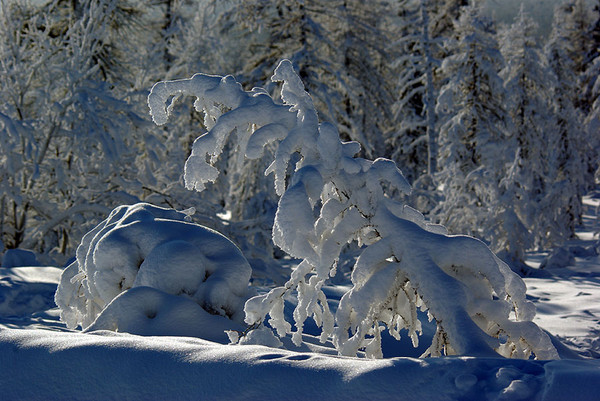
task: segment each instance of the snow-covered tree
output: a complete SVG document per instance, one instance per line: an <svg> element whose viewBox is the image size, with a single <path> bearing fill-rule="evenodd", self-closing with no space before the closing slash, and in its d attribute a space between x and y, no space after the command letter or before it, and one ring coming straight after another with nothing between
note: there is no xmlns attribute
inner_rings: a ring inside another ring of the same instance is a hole
<svg viewBox="0 0 600 401"><path fill-rule="evenodd" d="M581 199L587 182L593 181L593 172L587 172L593 152L582 124L583 116L576 106L579 98L579 75L576 71L575 61L571 56L572 46L568 31L559 9L557 9L552 33L545 49L546 58L550 69L554 75L550 88L552 101L551 106L553 114L547 137L545 148L550 149L549 156L548 187L546 201L554 211L554 223L544 230L542 235L546 235L545 246L552 246L574 235L575 226L580 223L582 210Z"/></svg>
<svg viewBox="0 0 600 401"><path fill-rule="evenodd" d="M91 161L101 162L101 155L118 157L120 142L110 138L107 127L125 126L127 108L118 100L108 95L105 87L90 80L90 75L97 71L97 66L91 64L91 55L96 49L88 30L92 27L81 21L66 32L56 31L49 15L41 15L24 4L2 2L0 51L2 62L1 87L3 103L0 107L2 144L0 156L6 169L1 171L3 236L7 247L14 248L24 245L44 250L57 246L64 252L68 245L69 226L63 226L64 220L71 220L79 213L105 211L102 207L80 201L87 190L82 183L84 176L90 185L105 170ZM56 242L47 238L49 231L55 231ZM114 113L115 106L123 110ZM68 41L68 47L64 48L63 41ZM75 132L87 132L79 136Z"/></svg>
<svg viewBox="0 0 600 401"><path fill-rule="evenodd" d="M589 77L593 77L589 81L589 91L588 91L591 104L589 111L585 119L585 128L591 141L590 146L591 149L596 149L595 155L596 163L592 165L592 168L595 164L596 169L600 168L600 163L597 161L600 156L600 135L595 135L600 132L600 55L598 55L591 62L586 71ZM596 174L600 173L598 169ZM596 181L598 181L598 177L597 175Z"/></svg>
<svg viewBox="0 0 600 401"><path fill-rule="evenodd" d="M344 95L344 104L350 119L347 124L349 131L348 137L353 139L366 138L361 143L367 154L374 158L389 155L390 151L385 142L395 124L393 117L390 99L395 97L393 93L394 87L390 81L393 75L389 61L389 51L386 46L392 36L389 32L394 8L386 2L381 2L374 6L359 0L344 0L339 7L340 16L330 22L324 22L333 33L332 40L334 46L339 43L339 62L341 69L347 77L343 83L346 87ZM338 116L334 121L341 121Z"/></svg>
<svg viewBox="0 0 600 401"><path fill-rule="evenodd" d="M583 79L584 89L582 106L584 104L585 124L584 129L586 130L588 137L592 139L589 148L591 151L587 177L590 177L589 171L596 170L594 175L597 183L600 176L600 135L597 134L600 132L600 60L600 2L596 2L593 11L595 18L595 22L591 25L589 34L590 42L590 51L586 59L586 68L583 74ZM594 185L594 182L588 178L587 186Z"/></svg>
<svg viewBox="0 0 600 401"><path fill-rule="evenodd" d="M398 34L400 38L394 45L399 53L399 57L396 62L399 71L398 88L398 100L395 105L398 123L397 133L388 140L393 148L391 157L404 167L407 178L412 182L425 173L432 175L437 171L437 133L435 107L436 89L434 85L434 71L438 64L432 55L432 45L436 42L430 37L429 28L428 0L417 2L405 0L399 3L400 16L399 21Z"/></svg>
<svg viewBox="0 0 600 401"><path fill-rule="evenodd" d="M336 1L333 8L331 2L312 1L303 3L293 2L244 1L212 2L195 5L196 15L183 23L171 42L172 53L180 54L167 78L186 76L196 70L220 71L225 70L239 71L238 77L248 88L258 82L267 82L277 61L284 57L291 58L298 67L323 114L345 122L344 134L366 143L375 154L385 152L384 133L392 123L388 103L391 96L386 79L374 71L382 70L387 63L383 54L386 41L382 36L381 7L367 7L360 1ZM277 196L262 172L269 166L263 163L268 159L247 160L235 153L235 146L224 149L230 156L223 158L220 176L203 196L221 204L228 214L233 236L243 249L256 257L278 255L270 240ZM169 129L184 137L195 131L189 125L203 125L203 121L192 108L175 110L181 115ZM255 235L243 236L238 233L251 230ZM267 84L270 91L277 90L272 84ZM365 132L372 133L370 138L363 137ZM326 104L325 99L337 99ZM364 127L374 127L367 131Z"/></svg>
<svg viewBox="0 0 600 401"><path fill-rule="evenodd" d="M291 337L296 344L301 343L304 321L311 316L322 329L322 342L331 337L341 355L355 355L361 349L370 357L381 357L381 331L386 329L398 339L403 328L416 344L420 330L417 308L426 309L437 324L437 332L426 354L497 355L526 358L533 354L538 358L556 358L557 354L548 337L531 320L534 314L533 305L525 299L525 284L480 241L470 237L445 235L443 227L426 223L419 212L387 196L388 188L408 193L410 187L395 163L386 159L369 160L354 156L361 148L356 142L342 142L334 125L319 122L315 107L290 61L284 60L279 64L272 78L274 82L282 82L281 103L275 101L263 90L244 91L234 78L197 74L189 79L156 83L147 99L156 124L165 124L174 106L173 97L184 94L196 97L195 106L214 122L210 130L196 140L186 164L185 176L188 187L203 191L207 182L215 180L219 173L214 166L227 143L232 143L249 158L259 158L268 143L276 147L275 156L267 172L274 174L275 188L280 197L273 232L274 243L291 256L302 260L285 285L272 289L269 293L251 298L245 305L246 323L254 327L262 325L267 315L269 323L281 337L293 332L283 313L283 296L296 290L298 301L294 314L296 330ZM356 242L363 247L352 273L353 287L342 297L335 316L331 312L322 286L335 271L342 247L349 242Z"/></svg>
<svg viewBox="0 0 600 401"><path fill-rule="evenodd" d="M273 69L282 58L290 59L296 66L323 119L330 121L339 121L342 135L361 143L366 154L374 157L385 153L384 136L391 125L391 114L388 100L392 95L385 71L386 66L385 44L387 40L385 34L386 20L391 16L390 9L383 2L374 7L361 1L349 0L338 0L332 1L312 0L300 2L287 0L277 1L254 0L233 2L231 8L226 8L221 19L222 35L238 37L241 28L250 40L240 41L237 57L245 59L241 70L238 75L241 82L248 86L261 82L269 92L275 89L269 78Z"/></svg>
<svg viewBox="0 0 600 401"><path fill-rule="evenodd" d="M57 0L40 4L28 2L1 2L0 67L0 160L5 167L0 172L0 223L3 241L7 248L26 247L41 253L54 255L59 263L63 261L92 223L118 204L135 202L148 195L142 180L160 175L160 154L156 131L141 129L151 127L126 100L130 85L126 81L127 73L121 69L129 66L123 54L113 49L120 44L117 27L127 8L117 0L95 0L68 2ZM107 80L118 77L117 83ZM152 187L151 180L145 187Z"/></svg>
<svg viewBox="0 0 600 401"><path fill-rule="evenodd" d="M529 16L522 5L513 23L502 35L501 49L507 64L501 73L507 94L508 108L512 121L512 149L516 149L515 159L510 172L503 179L502 207L514 216L520 224L510 226L491 235L495 245L501 242L508 257L519 262L523 262L526 250L533 245L532 241L524 241L524 237L535 238L543 237L556 217L553 206L544 201L549 198L556 199L561 197L552 192L552 184L548 182L549 162L552 149L547 146L554 134L553 117L550 101L550 90L554 78L542 59L540 50L536 40L537 25ZM526 231L516 236L516 228Z"/></svg>
<svg viewBox="0 0 600 401"><path fill-rule="evenodd" d="M561 36L563 56L570 58L570 67L575 75L575 84L578 89L574 94L573 102L578 110L583 114L582 118L586 118L590 113L593 103L592 86L593 74L586 73L587 68L592 65L593 57L598 51L598 40L594 33L597 14L589 3L583 0L572 0L562 4L555 9L555 17L553 27L553 36ZM594 185L593 177L597 159L595 148L591 147L587 152L581 154L584 158L583 162L586 167L584 179L587 188ZM596 133L592 132L591 137L597 137Z"/></svg>
<svg viewBox="0 0 600 401"><path fill-rule="evenodd" d="M598 75L598 71L597 60L600 55L600 1L597 1L592 10L588 9L588 14L592 14L588 17L590 22L588 26L587 41L588 50L584 60L584 69L582 76L583 90L581 108L586 116L590 114L594 103L598 95L594 88Z"/></svg>
<svg viewBox="0 0 600 401"><path fill-rule="evenodd" d="M508 145L510 118L505 108L506 95L502 80L497 73L504 63L493 30L493 23L482 15L480 6L465 7L456 27L458 38L455 50L442 62L441 73L448 78L438 95L437 110L441 120L438 161L439 171L438 178L443 186L444 199L433 213L445 225L453 232L464 232L482 236L487 225L486 220L494 216L489 213L497 197L496 192L500 181L503 177L505 165L514 154Z"/></svg>
<svg viewBox="0 0 600 401"><path fill-rule="evenodd" d="M455 36L455 28L456 22L459 18L465 7L472 3L468 0L430 0L429 4L431 17L430 22L430 31L433 38L450 38ZM445 51L441 46L436 49L441 53L436 53L436 56L440 57L444 55Z"/></svg>
<svg viewBox="0 0 600 401"><path fill-rule="evenodd" d="M554 26L559 25L561 29L561 33L569 43L569 47L566 51L573 62L573 67L578 75L583 72L589 60L589 56L594 49L595 44L592 38L592 25L594 22L592 9L586 0L568 0L561 4L555 8L555 17Z"/></svg>

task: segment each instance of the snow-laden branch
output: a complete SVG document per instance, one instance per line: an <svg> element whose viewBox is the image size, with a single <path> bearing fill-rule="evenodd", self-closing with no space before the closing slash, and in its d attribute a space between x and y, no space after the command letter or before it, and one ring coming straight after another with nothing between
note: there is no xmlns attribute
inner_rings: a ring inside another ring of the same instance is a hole
<svg viewBox="0 0 600 401"><path fill-rule="evenodd" d="M165 124L177 98L183 94L197 97L194 105L196 110L205 114L204 123L209 131L194 141L192 152L185 164L185 182L188 189L204 190L206 182L215 182L219 172L212 165L221 153L229 135L235 131L237 138L236 142L242 153L254 158L260 157L264 145L274 140L282 140L292 127L294 122L294 116L287 107L275 104L263 90L257 89L246 93L232 76L221 77L202 74L196 74L192 78L174 81L160 82L154 85L148 98L148 102L153 120L158 125ZM252 142L248 142L252 134ZM254 127L260 127L255 132Z"/></svg>
<svg viewBox="0 0 600 401"><path fill-rule="evenodd" d="M410 192L410 186L394 162L385 159L369 160L353 156L361 149L356 142L341 142L336 127L327 123L320 124L311 99L289 61L285 60L279 64L272 79L282 83L281 98L285 105L277 104L261 90L246 92L230 77L220 78L199 74L188 80L157 83L149 96L151 112L156 123L164 123L172 104L167 101L182 92L196 97L196 109L204 111L206 119L215 121L208 132L196 140L192 154L186 165L187 186L201 190L205 182L213 180L216 173L212 165L220 155L229 134L235 130L238 144L248 157L258 157L262 147L271 142L276 142L275 157L267 171L274 173L277 192L280 198L273 228L273 242L290 255L302 260L286 284L247 301L245 305L246 324L261 325L268 315L268 322L281 338L289 333L296 344L301 342L304 321L311 316L322 329L322 342L331 337L340 354L353 355L364 349L368 357L381 357L380 332L386 328L396 339L405 328L416 345L421 327L416 308L426 309L437 324L437 332L427 354L496 355L527 358L532 352L538 358L557 358L557 354L547 335L532 322L534 307L525 297L525 284L479 240L465 236L447 236L443 227L427 223L419 212L389 197L391 191ZM352 274L353 288L343 296L335 316L331 312L322 287L335 270L343 245L355 241L363 247ZM283 315L283 296L297 291L298 304L294 312L296 332Z"/></svg>

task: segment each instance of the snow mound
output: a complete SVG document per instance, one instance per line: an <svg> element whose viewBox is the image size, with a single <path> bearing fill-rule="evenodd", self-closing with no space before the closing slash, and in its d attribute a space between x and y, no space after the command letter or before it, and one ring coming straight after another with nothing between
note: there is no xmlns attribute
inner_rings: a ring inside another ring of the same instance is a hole
<svg viewBox="0 0 600 401"><path fill-rule="evenodd" d="M575 257L568 249L564 248L556 248L541 264L539 269L550 268L560 268L574 265L575 261Z"/></svg>
<svg viewBox="0 0 600 401"><path fill-rule="evenodd" d="M215 342L227 344L228 340L225 330L243 330L244 327L224 317L210 314L193 301L184 297L172 295L150 287L134 287L122 293L110 302L86 331L109 330L147 336L173 336L196 337Z"/></svg>
<svg viewBox="0 0 600 401"><path fill-rule="evenodd" d="M21 317L29 315L36 312L45 311L55 307L54 302L54 294L62 269L54 267L16 267L12 268L0 268L0 317Z"/></svg>
<svg viewBox="0 0 600 401"><path fill-rule="evenodd" d="M40 264L37 260L35 253L31 251L22 249L8 249L1 258L1 266L6 268L17 267L35 266L39 266ZM0 249L2 248L0 245Z"/></svg>
<svg viewBox="0 0 600 401"><path fill-rule="evenodd" d="M242 322L244 314L242 308L247 296L251 268L239 249L227 238L214 230L189 222L186 213L157 207L146 203L141 203L129 206L121 206L112 211L109 217L84 236L77 250L76 261L67 267L63 273L54 299L61 310L61 318L70 328L90 326L107 305L120 294L134 287L152 287L159 291L191 300L211 314L225 316L235 321ZM129 297L119 303L129 302L136 299L153 305L158 297L137 295ZM116 312L117 306L108 315L123 318L125 311ZM132 318L138 318L137 309L132 309Z"/></svg>

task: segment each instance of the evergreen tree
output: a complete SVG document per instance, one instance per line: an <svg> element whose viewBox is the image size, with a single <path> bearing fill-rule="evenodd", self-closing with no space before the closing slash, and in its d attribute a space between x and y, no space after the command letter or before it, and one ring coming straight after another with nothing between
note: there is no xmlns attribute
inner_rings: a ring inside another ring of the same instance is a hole
<svg viewBox="0 0 600 401"><path fill-rule="evenodd" d="M574 101L575 107L580 110L584 118L590 114L593 103L593 86L592 82L595 78L592 72L586 72L587 66L593 66L593 59L598 50L598 43L597 22L598 18L597 7L593 8L584 0L573 0L560 5L555 11L556 17L554 23L555 28L566 41L563 46L564 51L572 61L571 67L575 72L578 90L575 94ZM584 177L585 187L589 189L594 183L593 176L598 162L595 147L580 153L584 157L585 170ZM592 138L597 138L597 132L590 132Z"/></svg>
<svg viewBox="0 0 600 401"><path fill-rule="evenodd" d="M569 41L569 47L565 50L573 62L573 67L576 73L581 75L590 59L590 54L595 51L595 45L592 33L593 22L594 23L592 10L586 0L569 0L555 8L555 16L554 25L561 25L561 34Z"/></svg>
<svg viewBox="0 0 600 401"><path fill-rule="evenodd" d="M513 209L516 215L523 223L520 227L530 231L538 244L543 243L542 238L548 237L548 228L554 225L556 216L552 205L546 200L559 198L558 194L552 193L553 189L550 174L550 161L553 149L547 146L553 140L555 130L550 100L553 77L543 61L535 37L537 26L521 6L519 13L510 28L506 30L502 36L502 52L506 61L506 66L502 72L509 103L509 113L512 119L512 135L516 152L512 173L505 178L505 188L512 193L506 194L505 207ZM526 249L534 244L525 242L514 233L506 230L494 236L494 243L502 238L514 238L505 251L511 250L511 257L523 263Z"/></svg>
<svg viewBox="0 0 600 401"><path fill-rule="evenodd" d="M360 0L343 0L340 6L340 17L336 20L322 22L333 32L332 42L341 44L339 51L340 65L347 78L344 100L346 111L350 119L348 138L366 138L363 146L371 157L386 157L390 154L385 142L395 124L393 117L390 99L395 98L393 85L390 81L392 74L387 47L389 40L389 27L393 9L385 2L379 2L375 8Z"/></svg>
<svg viewBox="0 0 600 401"><path fill-rule="evenodd" d="M585 129L590 139L590 147L592 151L591 157L596 162L591 164L591 169L596 168L596 182L598 182L600 172L600 168L598 159L600 156L600 76L600 55L597 55L591 62L586 71L587 75L590 77L589 84L588 98L591 103L590 109L585 119Z"/></svg>
<svg viewBox="0 0 600 401"><path fill-rule="evenodd" d="M597 1L593 9L593 14L595 18L595 22L591 25L589 34L590 42L590 51L586 59L586 67L583 78L584 88L583 99L585 119L585 124L584 128L590 141L590 162L588 168L587 178L591 176L590 171L595 171L596 184L600 179L600 99L599 101L600 90L600 1ZM594 185L594 181L588 179L587 187Z"/></svg>
<svg viewBox="0 0 600 401"><path fill-rule="evenodd" d="M545 49L548 64L554 76L553 85L550 85L553 116L550 128L553 135L549 135L545 147L550 150L548 161L550 170L548 174L549 186L545 202L552 208L554 216L554 225L547 228L544 232L546 239L539 244L548 247L574 235L575 226L580 224L582 210L581 198L586 188L586 182L592 181L590 169L592 150L582 125L583 115L576 106L579 98L579 77L576 59L572 57L573 51L573 44L568 24L564 20L560 9L557 9L552 33Z"/></svg>
<svg viewBox="0 0 600 401"><path fill-rule="evenodd" d="M436 89L434 85L434 71L438 64L432 55L432 48L435 42L430 38L429 31L428 0L417 2L404 0L399 3L399 20L400 24L397 34L400 38L396 44L399 56L396 63L399 73L398 88L399 98L395 105L398 124L397 132L388 140L393 148L391 156L401 165L409 181L413 182L423 174L433 175L437 169L437 138L435 106Z"/></svg>
<svg viewBox="0 0 600 401"><path fill-rule="evenodd" d="M432 16L430 23L430 27L433 37L452 37L455 30L456 22L459 18L462 12L463 7L469 6L469 0L431 0L430 5L430 12Z"/></svg>
<svg viewBox="0 0 600 401"><path fill-rule="evenodd" d="M286 0L276 2L255 0L234 3L220 18L223 35L237 35L240 28L257 34L249 34L250 42L245 42L238 50L246 62L236 75L249 86L261 81L269 92L276 89L269 81L270 73L282 58L290 59L305 83L323 118L329 121L341 121L340 131L345 138L355 140L361 143L366 154L376 156L385 154L383 135L389 131L391 116L388 99L392 96L385 72L386 55L383 47L387 40L384 34L385 21L390 14L384 3L371 7L362 2L347 0L324 1L314 0L301 2Z"/></svg>
<svg viewBox="0 0 600 401"><path fill-rule="evenodd" d="M506 96L502 80L497 73L504 63L496 41L492 22L482 16L480 6L470 6L465 8L456 26L458 38L453 54L443 61L441 69L447 80L440 93L437 105L438 114L443 114L440 131L440 149L438 157L439 176L445 198L433 212L439 221L455 232L465 232L483 236L490 208L496 201L496 190L503 175L506 162L512 156L507 131L510 119L504 107Z"/></svg>

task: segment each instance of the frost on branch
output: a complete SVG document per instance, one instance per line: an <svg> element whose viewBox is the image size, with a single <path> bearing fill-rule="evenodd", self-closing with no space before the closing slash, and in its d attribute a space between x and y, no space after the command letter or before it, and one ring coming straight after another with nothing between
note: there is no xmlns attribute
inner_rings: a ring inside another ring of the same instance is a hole
<svg viewBox="0 0 600 401"><path fill-rule="evenodd" d="M281 97L284 105L278 105L262 91L245 92L229 76L221 79L197 74L191 80L157 83L148 98L154 120L163 124L169 98L182 92L197 97L196 105L214 125L208 132L196 140L192 155L186 166L186 176L195 179L187 184L201 190L204 182L214 179L211 169L230 133L235 131L238 144L249 158L259 157L263 146L274 141L276 145L275 157L266 173L274 173L275 185L280 198L273 228L273 242L290 255L302 260L286 284L247 301L244 308L246 324L260 326L269 315L268 323L281 337L291 333L294 343L301 344L304 321L311 316L322 329L321 341L331 338L341 355L353 355L362 350L370 357L382 357L380 334L386 328L396 339L406 330L416 345L421 327L416 308L427 311L437 324L437 332L427 354L493 355L526 358L533 354L538 358L556 358L557 354L548 337L532 321L535 307L526 300L524 283L480 241L467 236L448 236L442 226L428 224L419 212L389 197L394 190L408 194L410 186L394 162L384 159L371 160L355 157L361 146L354 142L341 142L336 128L332 124L320 123L311 99L289 61L284 60L278 66L272 79L282 83ZM352 274L352 289L344 295L334 317L322 288L326 280L333 275L343 246L355 240L363 249ZM298 303L293 315L296 330L283 318L284 295L297 291Z"/></svg>
<svg viewBox="0 0 600 401"><path fill-rule="evenodd" d="M187 298L211 314L224 316L240 323L243 319L243 304L246 298L251 271L249 264L236 246L224 236L208 228L188 222L184 212L161 208L144 203L129 206L120 206L112 211L109 217L84 236L77 250L76 259L63 273L54 299L61 310L61 318L70 329L80 326L86 329L116 297L134 287L150 287L156 290L151 294L143 293L146 300L164 299L166 295L156 295L157 292ZM185 305L184 301L178 301L175 305ZM133 294L127 299L134 299Z"/></svg>

